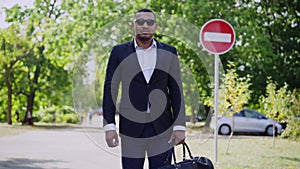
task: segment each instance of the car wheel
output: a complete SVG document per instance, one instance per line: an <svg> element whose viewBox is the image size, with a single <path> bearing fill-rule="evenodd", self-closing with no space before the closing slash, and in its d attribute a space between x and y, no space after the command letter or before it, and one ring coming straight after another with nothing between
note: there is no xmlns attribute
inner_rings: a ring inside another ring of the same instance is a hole
<svg viewBox="0 0 300 169"><path fill-rule="evenodd" d="M220 126L219 129L219 134L224 135L229 135L231 133L231 129L229 125L225 124L224 124Z"/></svg>
<svg viewBox="0 0 300 169"><path fill-rule="evenodd" d="M266 135L271 136L273 136L273 126L271 126L273 125L269 126L266 128L266 132L265 130ZM277 134L277 129L275 126L275 137Z"/></svg>

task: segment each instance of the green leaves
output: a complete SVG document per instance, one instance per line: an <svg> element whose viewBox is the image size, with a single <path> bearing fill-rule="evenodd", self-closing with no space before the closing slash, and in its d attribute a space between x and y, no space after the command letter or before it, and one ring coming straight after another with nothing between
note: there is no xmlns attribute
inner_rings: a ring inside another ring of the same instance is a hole
<svg viewBox="0 0 300 169"><path fill-rule="evenodd" d="M225 70L223 83L220 89L224 94L220 96L222 106L224 110L229 107L240 109L241 105L247 104L251 107L259 107L260 97L266 93L267 77L271 77L278 88L287 85L286 92L296 88L300 88L300 61L299 57L300 45L300 31L299 2L295 0L286 2L280 1L261 1L229 0L225 1L185 0L180 1L146 0L131 1L89 0L35 0L34 8L22 7L16 5L9 9L5 9L6 15L6 21L10 23L10 28L1 31L0 38L0 64L2 68L8 67L11 62L17 61L12 68L10 78L13 85L14 95L28 92L31 87L36 88L35 110L40 106L46 107L51 104L71 104L71 80L77 75L83 81L88 75L86 62L91 62L91 57L97 66L97 77L91 86L85 86L92 96L94 89L97 94L97 103L101 106L101 99L103 76L109 51L113 45L131 40L134 35L130 23L134 14L138 9L148 7L157 13L158 29L155 37L159 40L177 47L181 63L184 67L182 71L190 73L184 77L184 84L188 93L198 94L198 101L211 106L211 89L209 85L213 78L213 58L198 46L200 29L204 23L213 18L221 18L227 20L234 27L236 34L236 43L232 50L219 57ZM37 84L30 83L33 72L38 68L37 63L41 63L41 72ZM15 101L23 107L27 104L24 98ZM6 90L3 78L1 78L1 93ZM191 99L189 104L194 106L195 99ZM41 54L39 47L45 47ZM192 78L194 86L190 87ZM0 71L3 77L5 70ZM0 105L8 105L1 101ZM286 117L280 116L280 120Z"/></svg>
<svg viewBox="0 0 300 169"><path fill-rule="evenodd" d="M248 88L252 85L250 82L250 78L252 78L248 75L244 77L240 77L237 73L235 64L231 61L228 66L229 68L224 76L224 79L223 79L219 89L219 110L220 114L225 114L227 110L227 109L231 109L233 114L232 115L236 113L241 111L248 102L251 96L252 91ZM211 105L213 105L212 102Z"/></svg>
<svg viewBox="0 0 300 169"><path fill-rule="evenodd" d="M268 84L266 88L266 96L262 96L260 100L261 108L262 108L262 112L265 112L267 116L280 122L288 122L291 116L291 93L288 89L288 85L286 84L282 87L278 89L276 83L269 79Z"/></svg>

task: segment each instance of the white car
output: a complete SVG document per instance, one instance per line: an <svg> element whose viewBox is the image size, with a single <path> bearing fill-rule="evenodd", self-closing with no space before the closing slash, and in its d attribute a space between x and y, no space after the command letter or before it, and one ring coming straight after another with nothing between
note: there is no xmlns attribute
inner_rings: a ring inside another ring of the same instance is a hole
<svg viewBox="0 0 300 169"><path fill-rule="evenodd" d="M232 117L234 118L227 116L223 115L219 117L218 118L218 133L222 135L229 135L233 129L233 132L247 132L264 133L269 136L273 136L273 123L275 126L275 133L276 135L280 133L282 133L282 125L277 122L254 110L248 109L243 109L241 112L237 113ZM213 117L210 124L211 128L214 128L215 121L214 117ZM233 118L234 124L232 121Z"/></svg>

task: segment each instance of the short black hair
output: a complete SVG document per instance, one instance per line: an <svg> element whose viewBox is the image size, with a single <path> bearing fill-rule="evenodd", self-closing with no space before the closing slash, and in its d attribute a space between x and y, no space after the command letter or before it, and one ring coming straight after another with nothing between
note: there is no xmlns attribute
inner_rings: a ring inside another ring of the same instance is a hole
<svg viewBox="0 0 300 169"><path fill-rule="evenodd" d="M154 12L151 10L147 8L144 8L139 10L134 14L137 15L137 13L144 12L149 12L153 14L154 16L155 21L156 20L156 16Z"/></svg>

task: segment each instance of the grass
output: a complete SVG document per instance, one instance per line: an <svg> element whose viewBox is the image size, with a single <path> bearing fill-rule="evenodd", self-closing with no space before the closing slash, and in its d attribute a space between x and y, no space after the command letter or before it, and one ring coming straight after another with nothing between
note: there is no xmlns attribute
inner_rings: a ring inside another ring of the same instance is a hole
<svg viewBox="0 0 300 169"><path fill-rule="evenodd" d="M49 129L61 129L69 127L80 127L79 125L71 124L64 124L46 123L34 123L34 126L24 125L19 124L21 123L16 123L12 125L8 125L6 124L0 123L0 137L15 135L26 133L26 132L34 130Z"/></svg>
<svg viewBox="0 0 300 169"><path fill-rule="evenodd" d="M294 142L283 139L276 138L275 148L272 145L273 141L271 137L243 136L236 136L231 140L229 149L229 153L225 153L227 144L227 137L219 137L218 142L218 163L216 166L217 169L295 169L300 168L300 146L299 142ZM214 141L211 137L206 143L200 143L200 140L195 139L187 141L190 146L192 150L194 155L201 155L209 157L214 162Z"/></svg>
<svg viewBox="0 0 300 169"><path fill-rule="evenodd" d="M254 135L234 135L230 143L229 151L226 155L226 148L228 141L228 136L218 136L218 163L214 165L216 169L300 169L300 142L289 141L288 139L276 138L275 147L273 147L273 138L271 137ZM196 122L196 125L190 124L187 125L187 136L186 140L192 152L193 156L205 156L210 158L214 163L214 144L213 133L209 130L203 130L202 125ZM70 127L68 124L63 125L51 124L37 124L34 126L27 126L15 125L9 126L4 124L0 124L0 137L11 135L21 134L25 132L36 130L55 129ZM182 151L181 147L176 147L177 155L177 159L178 161L182 159ZM71 125L72 129L77 126ZM202 131L208 131L205 133Z"/></svg>
<svg viewBox="0 0 300 169"><path fill-rule="evenodd" d="M291 141L286 139L283 139L279 137L275 138L275 145L273 148L273 138L268 136L252 135L247 134L239 135L235 134L233 138L231 139L228 153L226 153L226 149L228 141L229 136L218 136L218 163L214 165L216 169L300 169L300 142ZM194 129L193 125L188 125L187 142L191 149L193 156L205 156L210 158L214 163L214 138L213 133L209 130L204 134L200 131L198 126ZM179 151L177 148L177 151L181 152L181 147ZM177 155L179 159L180 159L180 155Z"/></svg>
<svg viewBox="0 0 300 169"><path fill-rule="evenodd" d="M24 133L32 129L32 127L30 126L24 126L20 127L19 125L12 125L0 124L0 137L15 135Z"/></svg>

